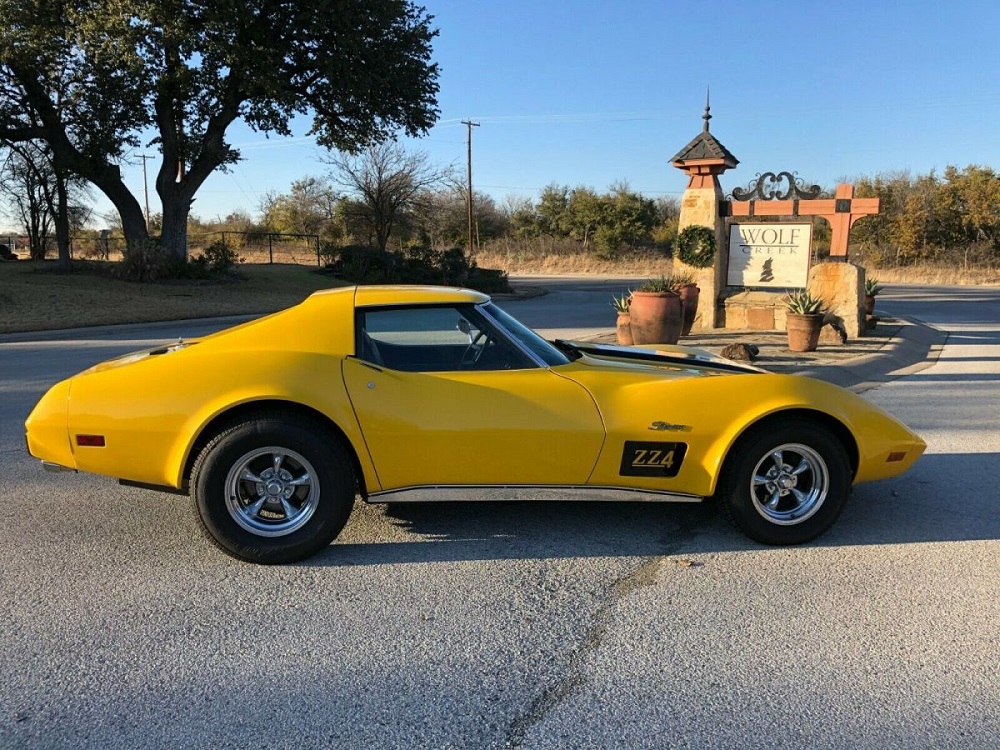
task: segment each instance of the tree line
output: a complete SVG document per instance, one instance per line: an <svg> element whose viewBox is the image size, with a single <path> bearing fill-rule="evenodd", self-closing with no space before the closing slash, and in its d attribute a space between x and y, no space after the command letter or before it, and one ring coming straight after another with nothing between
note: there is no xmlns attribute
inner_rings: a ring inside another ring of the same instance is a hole
<svg viewBox="0 0 1000 750"><path fill-rule="evenodd" d="M211 222L190 216L186 230L193 235L227 231L259 236L271 233L308 235L319 238L323 253L332 258L345 245L400 250L422 247L438 251L467 245L467 190L451 169L434 166L422 152L410 152L393 142L372 145L355 154L342 153L325 158L327 173L297 179L286 192L265 194L254 215L242 210ZM990 167L971 165L918 175L900 171L856 178L856 196L881 198L881 213L861 219L851 231L852 257L875 267L923 262L995 265L1000 258L1000 175ZM587 186L547 185L535 198L511 197L499 202L486 193L473 192L475 247L495 242L517 243L539 255L556 247L613 259L634 250L656 250L669 255L677 232L680 204L674 196L649 199L620 182L601 192ZM25 147L9 151L6 161L0 161L0 198L7 210L43 248L55 203L55 185L24 156ZM70 213L78 235L88 215L86 185L78 180L70 183ZM828 251L829 226L817 219L813 242L821 257ZM161 228L162 217L156 214L151 220L151 232Z"/></svg>
<svg viewBox="0 0 1000 750"><path fill-rule="evenodd" d="M468 191L449 168L434 168L422 152L407 152L396 144L381 144L356 155L339 155L326 161L332 168L326 177L309 176L294 182L287 193L269 193L261 203L259 220L247 231L318 235L329 246L365 245L381 249L423 246L437 251L467 245ZM543 189L537 201L513 197L501 203L485 193L473 192L474 247L500 238L513 237L530 241L544 238L578 241L582 250L612 258L625 251L655 244L667 250L675 232L680 207L676 198L649 199L630 189L625 183L618 183L602 194L588 187L571 188L554 184Z"/></svg>
<svg viewBox="0 0 1000 750"><path fill-rule="evenodd" d="M854 182L857 197L880 197L881 213L860 219L851 232L851 256L880 267L926 262L949 264L996 264L1000 259L1000 174L986 166L968 165L920 175L898 172L858 177ZM473 194L478 244L501 240L523 243L541 253L557 244L610 259L638 249L670 253L677 234L680 205L674 196L649 199L620 182L601 192L586 186L571 187L554 183L543 188L535 199L511 197L500 203L486 194ZM374 202L366 202L344 179L311 177L295 182L288 193L270 195L261 206L260 229L317 234L332 244L363 244L398 247L423 245L438 249L466 244L466 188L452 181L444 171L433 185L412 191L398 206L391 225L376 233L379 213ZM822 258L829 250L830 227L817 218L814 234L814 248ZM347 195L338 195L337 186L348 188ZM833 186L823 192L832 198Z"/></svg>
<svg viewBox="0 0 1000 750"><path fill-rule="evenodd" d="M880 214L861 219L852 231L851 241L871 262L883 265L905 265L918 262L977 264L996 264L1000 259L1000 175L989 166L969 165L964 168L948 165L940 175L935 170L918 176L905 171L863 177L855 181L857 197L880 197Z"/></svg>

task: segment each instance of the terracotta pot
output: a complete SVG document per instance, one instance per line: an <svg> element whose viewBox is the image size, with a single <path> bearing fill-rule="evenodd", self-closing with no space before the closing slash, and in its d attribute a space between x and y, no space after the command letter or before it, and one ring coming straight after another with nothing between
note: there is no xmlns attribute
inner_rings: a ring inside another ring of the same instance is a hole
<svg viewBox="0 0 1000 750"><path fill-rule="evenodd" d="M700 293L700 289L696 284L693 283L680 287L679 292L681 298L683 310L683 321L682 325L681 336L688 336L693 326L696 316Z"/></svg>
<svg viewBox="0 0 1000 750"><path fill-rule="evenodd" d="M866 315L873 315L874 313L875 295L865 295L865 305L864 310Z"/></svg>
<svg viewBox="0 0 1000 750"><path fill-rule="evenodd" d="M630 316L630 312L619 312L617 317L616 330L617 344L626 346L630 346L634 343L631 331Z"/></svg>
<svg viewBox="0 0 1000 750"><path fill-rule="evenodd" d="M815 351L818 345L819 337L824 318L823 314L815 314L807 315L788 313L786 317L786 328L789 350L796 352L802 352Z"/></svg>
<svg viewBox="0 0 1000 750"><path fill-rule="evenodd" d="M676 344L680 336L683 323L683 310L680 296L673 292L636 292L632 293L630 309L630 326L634 344L661 343Z"/></svg>

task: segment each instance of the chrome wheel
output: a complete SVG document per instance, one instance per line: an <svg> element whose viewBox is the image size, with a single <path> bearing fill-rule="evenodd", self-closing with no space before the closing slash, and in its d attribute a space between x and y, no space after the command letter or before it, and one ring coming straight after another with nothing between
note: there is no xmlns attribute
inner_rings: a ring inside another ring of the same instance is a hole
<svg viewBox="0 0 1000 750"><path fill-rule="evenodd" d="M750 494L755 510L770 523L786 526L802 523L816 513L824 503L830 488L830 475L825 461L819 453L808 446L796 443L787 443L772 449L757 463L752 473L750 483Z"/></svg>
<svg viewBox="0 0 1000 750"><path fill-rule="evenodd" d="M316 472L308 460L296 451L276 446L265 446L246 453L232 464L225 481L225 499L226 507L233 520L243 529L257 536L278 537L293 533L309 522L316 510L320 495L320 487Z"/></svg>

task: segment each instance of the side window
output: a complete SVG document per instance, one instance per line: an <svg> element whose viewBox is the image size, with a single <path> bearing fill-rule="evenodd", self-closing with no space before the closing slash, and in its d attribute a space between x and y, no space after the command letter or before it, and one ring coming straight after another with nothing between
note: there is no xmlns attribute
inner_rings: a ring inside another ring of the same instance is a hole
<svg viewBox="0 0 1000 750"><path fill-rule="evenodd" d="M357 356L374 364L397 370L413 372L438 372L442 371L524 369L535 366L530 360L496 332L492 325L471 306L419 307L358 310L358 330Z"/></svg>

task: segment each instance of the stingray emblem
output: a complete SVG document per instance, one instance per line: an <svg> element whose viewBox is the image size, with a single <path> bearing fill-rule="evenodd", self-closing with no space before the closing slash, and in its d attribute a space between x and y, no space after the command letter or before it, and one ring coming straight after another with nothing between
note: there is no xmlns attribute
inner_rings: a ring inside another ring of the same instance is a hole
<svg viewBox="0 0 1000 750"><path fill-rule="evenodd" d="M649 426L648 430L659 431L688 431L692 428L687 425L666 423L662 421L655 421Z"/></svg>

